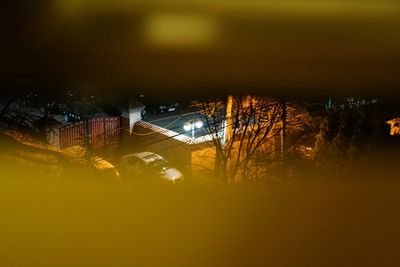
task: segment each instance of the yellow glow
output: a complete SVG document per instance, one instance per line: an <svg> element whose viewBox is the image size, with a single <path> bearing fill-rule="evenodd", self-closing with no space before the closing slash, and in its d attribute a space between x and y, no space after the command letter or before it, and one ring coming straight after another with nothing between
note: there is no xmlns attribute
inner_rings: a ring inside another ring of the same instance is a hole
<svg viewBox="0 0 400 267"><path fill-rule="evenodd" d="M217 35L217 26L211 18L199 15L177 14L158 14L150 17L146 22L144 32L146 41L155 46L168 47L180 47L178 48L187 47L198 47L207 46L215 42Z"/></svg>
<svg viewBox="0 0 400 267"><path fill-rule="evenodd" d="M396 135L400 135L400 118L396 118L391 120L386 122L386 123L390 125L390 135L394 136Z"/></svg>
<svg viewBox="0 0 400 267"><path fill-rule="evenodd" d="M362 1L350 0L319 0L315 1L305 0L272 0L268 1L258 0L238 1L222 0L218 1L208 0L193 0L189 1L175 0L155 0L151 1L145 0L88 0L84 1L80 0L57 0L55 5L59 12L65 15L83 15L107 12L126 12L131 10L133 14L139 10L144 10L153 9L157 10L166 8L193 9L193 8L204 11L216 11L240 13L267 14L282 13L301 15L301 14L322 16L337 15L343 16L347 15L354 16L380 16L384 14L389 15L397 15L400 9L400 5L395 1L382 0L378 1L374 0L366 0Z"/></svg>

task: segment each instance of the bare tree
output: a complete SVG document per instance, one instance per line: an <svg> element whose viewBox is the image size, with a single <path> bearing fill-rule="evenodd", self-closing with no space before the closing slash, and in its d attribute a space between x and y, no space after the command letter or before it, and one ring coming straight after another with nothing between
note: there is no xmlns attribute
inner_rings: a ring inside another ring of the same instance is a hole
<svg viewBox="0 0 400 267"><path fill-rule="evenodd" d="M303 119L291 105L275 99L267 97L247 96L239 96L229 99L227 105L223 100L217 98L207 101L198 104L206 121L205 127L207 131L212 137L213 144L216 150L215 170L218 177L229 183L241 181L246 182L252 180L252 173L256 167L255 160L259 155L267 156L275 153L275 138L279 136L282 130L290 125L294 127L303 123ZM286 111L285 120L281 114ZM282 109L284 104L287 110Z"/></svg>

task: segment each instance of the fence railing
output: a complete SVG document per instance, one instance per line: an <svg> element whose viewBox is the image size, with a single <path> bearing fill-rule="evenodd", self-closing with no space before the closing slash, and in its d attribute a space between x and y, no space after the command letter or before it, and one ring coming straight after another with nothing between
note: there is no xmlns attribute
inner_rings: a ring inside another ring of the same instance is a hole
<svg viewBox="0 0 400 267"><path fill-rule="evenodd" d="M74 146L89 146L94 149L97 149L116 144L120 141L121 133L121 117L108 117L106 118L96 118L85 121L74 123L64 126L59 129L60 144L60 148L64 148Z"/></svg>

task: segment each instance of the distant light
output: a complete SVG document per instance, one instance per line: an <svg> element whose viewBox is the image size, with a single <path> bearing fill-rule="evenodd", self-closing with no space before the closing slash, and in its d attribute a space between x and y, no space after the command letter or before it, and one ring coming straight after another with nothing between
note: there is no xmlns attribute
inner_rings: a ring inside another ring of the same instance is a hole
<svg viewBox="0 0 400 267"><path fill-rule="evenodd" d="M186 123L185 123L183 127L185 131L190 131L192 128L192 124L188 122Z"/></svg>
<svg viewBox="0 0 400 267"><path fill-rule="evenodd" d="M198 128L198 129L203 127L203 122L200 120L199 120L195 122L195 127Z"/></svg>

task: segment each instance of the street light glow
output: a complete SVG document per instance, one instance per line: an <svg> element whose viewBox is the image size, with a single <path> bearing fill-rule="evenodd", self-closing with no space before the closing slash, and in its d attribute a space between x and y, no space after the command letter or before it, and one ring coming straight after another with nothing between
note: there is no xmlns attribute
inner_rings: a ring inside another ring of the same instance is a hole
<svg viewBox="0 0 400 267"><path fill-rule="evenodd" d="M195 127L198 129L203 127L203 122L200 120L199 120L195 122Z"/></svg>
<svg viewBox="0 0 400 267"><path fill-rule="evenodd" d="M192 124L190 122L186 122L188 123L185 123L183 127L185 131L190 131L192 128Z"/></svg>
<svg viewBox="0 0 400 267"><path fill-rule="evenodd" d="M192 138L195 138L195 129L199 129L203 127L203 122L200 120L195 121L195 123L193 119L190 121L185 123L183 127L185 131L191 131L192 133Z"/></svg>

